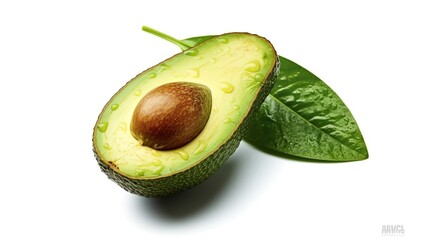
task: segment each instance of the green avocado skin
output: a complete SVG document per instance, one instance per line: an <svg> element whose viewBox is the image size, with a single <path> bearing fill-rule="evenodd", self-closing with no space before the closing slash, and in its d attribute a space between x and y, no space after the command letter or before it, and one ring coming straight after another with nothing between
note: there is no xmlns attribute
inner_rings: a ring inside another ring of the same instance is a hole
<svg viewBox="0 0 429 240"><path fill-rule="evenodd" d="M151 179L135 179L127 177L117 172L112 168L101 160L93 148L94 154L101 169L108 177L128 192L149 198L169 196L190 188L199 184L208 178L218 170L224 163L235 151L238 147L250 123L251 119L264 101L273 87L278 75L280 67L280 62L277 56L275 65L265 81L256 97L254 102L247 115L244 119L242 123L232 135L230 139L211 155L192 167L186 170L167 177Z"/></svg>

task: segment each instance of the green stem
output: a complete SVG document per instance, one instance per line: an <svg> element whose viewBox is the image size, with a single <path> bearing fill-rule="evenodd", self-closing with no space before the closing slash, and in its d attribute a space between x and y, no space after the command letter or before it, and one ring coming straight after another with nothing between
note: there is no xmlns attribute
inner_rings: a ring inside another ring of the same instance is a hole
<svg viewBox="0 0 429 240"><path fill-rule="evenodd" d="M188 49L192 47L188 45L184 43L184 42L173 37L161 32L154 29L146 26L142 26L142 30L144 31L152 34L168 41L176 45L183 51Z"/></svg>

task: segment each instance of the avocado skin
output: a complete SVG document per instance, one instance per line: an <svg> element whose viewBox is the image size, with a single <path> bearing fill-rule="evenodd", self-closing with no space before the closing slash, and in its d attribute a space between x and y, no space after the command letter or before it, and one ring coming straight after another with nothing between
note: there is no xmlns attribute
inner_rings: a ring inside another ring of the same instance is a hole
<svg viewBox="0 0 429 240"><path fill-rule="evenodd" d="M276 56L276 61L270 73L262 86L246 116L235 132L233 132L230 138L208 157L202 160L193 166L187 169L168 176L155 178L141 179L127 177L114 170L113 167L101 160L95 148L95 140L93 137L93 151L96 159L101 169L111 180L115 182L124 189L129 192L141 196L151 198L164 197L172 195L193 187L199 184L208 178L218 170L231 155L235 152L244 136L253 117L269 94L275 83L280 69L280 61L278 56Z"/></svg>

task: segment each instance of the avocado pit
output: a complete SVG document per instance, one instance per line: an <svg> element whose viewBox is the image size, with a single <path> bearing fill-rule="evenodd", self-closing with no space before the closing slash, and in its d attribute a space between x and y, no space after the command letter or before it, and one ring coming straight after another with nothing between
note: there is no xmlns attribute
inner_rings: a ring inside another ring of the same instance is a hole
<svg viewBox="0 0 429 240"><path fill-rule="evenodd" d="M202 84L187 82L174 82L162 85L152 90L143 97L137 105L133 114L130 127L132 135L144 146L159 150L167 150L179 148L192 141L204 128L209 118L212 105L212 98L210 89Z"/></svg>

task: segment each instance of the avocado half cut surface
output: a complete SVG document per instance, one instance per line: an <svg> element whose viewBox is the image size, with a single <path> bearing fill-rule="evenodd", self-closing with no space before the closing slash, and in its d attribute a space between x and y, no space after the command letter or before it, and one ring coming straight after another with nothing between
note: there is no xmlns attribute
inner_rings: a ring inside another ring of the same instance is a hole
<svg viewBox="0 0 429 240"><path fill-rule="evenodd" d="M167 196L187 189L200 183L214 173L235 151L244 135L250 118L258 109L268 94L276 79L280 64L275 50L269 41L262 37L247 33L227 33L209 39L154 66L139 74L120 89L107 103L98 117L93 134L93 151L102 170L107 176L129 192L146 197L154 197ZM179 147L165 150L146 146L134 136L130 128L134 112L139 103L149 92L162 86L176 82L183 83L194 83L208 88L211 93L210 114L203 128L194 139Z"/></svg>

